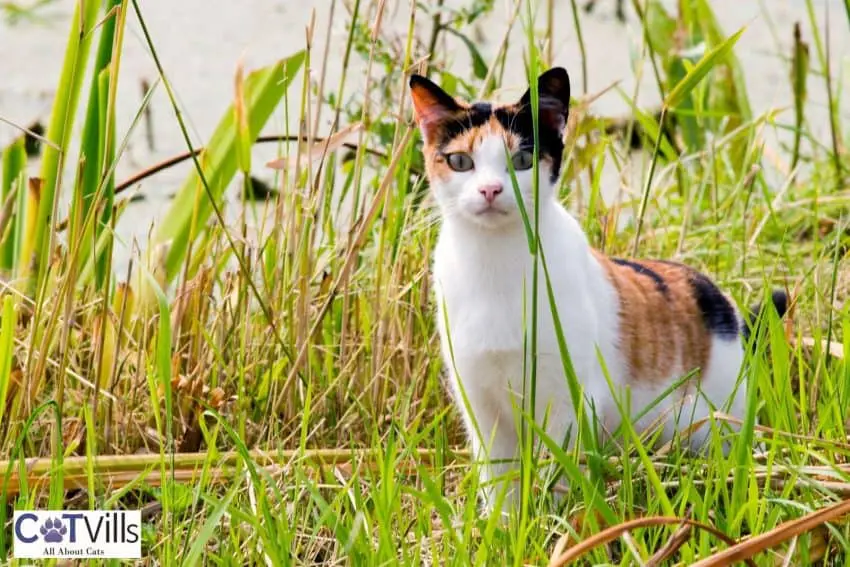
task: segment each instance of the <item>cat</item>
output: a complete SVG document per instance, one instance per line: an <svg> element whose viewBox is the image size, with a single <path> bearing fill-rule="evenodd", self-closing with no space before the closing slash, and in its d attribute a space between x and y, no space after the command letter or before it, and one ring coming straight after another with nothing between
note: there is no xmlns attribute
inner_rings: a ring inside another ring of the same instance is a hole
<svg viewBox="0 0 850 567"><path fill-rule="evenodd" d="M475 458L480 461L481 501L485 511L493 512L498 494L492 481L517 470L518 430L514 410L522 405L524 367L529 365L525 327L531 320L532 254L508 165L510 158L523 204L533 223L533 130L530 87L515 104L470 103L454 98L428 79L415 74L408 78L415 122L421 132L426 172L441 218L431 275L435 292L438 332L451 395L460 413ZM662 440L668 440L683 427L718 408L743 419L747 388L745 377L739 378L750 323L708 277L688 266L668 261L611 258L592 247L576 219L558 201L555 190L561 172L570 99L570 82L567 70L556 66L538 77L539 238L546 260L558 315L574 371L587 401L592 403L603 432L613 432L621 417L599 359L599 352L617 392L630 391L630 408L637 413L690 371L699 371L635 424L638 432L661 416L664 420ZM535 415L538 422L548 413L545 431L558 444L577 426L541 265L538 292L538 335ZM707 439L709 427L700 427L689 438L690 449L699 449ZM771 300L780 318L786 310L787 296L776 290ZM515 485L508 485L504 503L516 503Z"/></svg>

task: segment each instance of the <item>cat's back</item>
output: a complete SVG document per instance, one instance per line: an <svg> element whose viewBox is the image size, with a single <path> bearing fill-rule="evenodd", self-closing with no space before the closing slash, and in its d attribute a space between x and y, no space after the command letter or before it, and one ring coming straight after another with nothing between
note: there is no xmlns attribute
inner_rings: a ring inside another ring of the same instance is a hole
<svg viewBox="0 0 850 567"><path fill-rule="evenodd" d="M737 360L742 353L741 330L742 320L734 304L709 277L691 267L670 261L614 258L595 252L608 280L616 292L619 327L619 347L632 381L642 383L667 380L672 376L698 369L705 371L711 366L712 352L722 350L732 353Z"/></svg>

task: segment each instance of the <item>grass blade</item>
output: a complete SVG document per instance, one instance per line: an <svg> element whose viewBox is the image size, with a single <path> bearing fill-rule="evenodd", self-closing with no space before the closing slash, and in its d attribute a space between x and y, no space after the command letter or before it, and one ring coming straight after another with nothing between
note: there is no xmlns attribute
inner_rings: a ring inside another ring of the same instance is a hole
<svg viewBox="0 0 850 567"><path fill-rule="evenodd" d="M43 181L40 198L28 198L26 212L25 236L22 245L19 273L23 277L30 275L31 259L35 260L37 279L32 283L37 286L46 272L46 258L53 232L51 219L55 218L56 196L63 164L63 151L69 144L75 118L81 85L100 6L99 2L78 0L74 13L61 74L54 101L49 125L45 136L51 143L45 144L40 176Z"/></svg>
<svg viewBox="0 0 850 567"><path fill-rule="evenodd" d="M737 32L707 53L686 75L673 89L664 99L664 105L668 108L675 108L697 85L708 73L718 65L722 63L732 50L738 40L746 29L746 25Z"/></svg>
<svg viewBox="0 0 850 567"><path fill-rule="evenodd" d="M23 210L19 209L15 211L14 202L10 203L7 218L6 213L7 200L17 198L12 194L16 191L23 192L21 188L25 183L23 175L27 161L24 136L20 136L16 141L11 144L2 152L2 181L0 185L0 219L4 219L0 224L0 273L11 273L15 265L16 254L19 244L16 227Z"/></svg>
<svg viewBox="0 0 850 567"><path fill-rule="evenodd" d="M240 488L239 484L234 484L228 492L224 499L213 509L199 532L194 538L188 553L182 563L185 565L195 565L200 564L200 560L205 551L205 547L207 543L212 537L217 528L219 523L226 512L232 501L238 493Z"/></svg>
<svg viewBox="0 0 850 567"><path fill-rule="evenodd" d="M121 28L117 29L118 40L116 44L116 27L123 26L126 0L110 0L105 3L107 15L100 27L100 37L89 92L88 105L82 135L83 142L79 160L82 164L81 178L73 186L83 194L72 200L70 235L80 235L76 242L78 261L85 262L89 259L89 253L93 245L99 238L104 226L108 228L114 196L114 175L106 175L113 160L115 134L114 113L114 103L110 105L110 98L114 99L114 89L109 87L117 82L117 71L123 34ZM95 278L100 288L105 279L105 264L99 260ZM102 210L99 223L88 219L90 214L96 214ZM117 54L113 65L113 53Z"/></svg>
<svg viewBox="0 0 850 567"><path fill-rule="evenodd" d="M193 170L175 197L171 207L160 224L151 245L172 241L165 264L166 281L171 281L178 273L190 244L198 235L202 227L212 212L212 206L204 194L201 180L197 171ZM245 79L243 90L245 102L244 109L248 117L249 134L252 141L256 139L259 133L286 92L304 61L305 51L299 51L293 55L249 74ZM221 200L225 190L237 171L239 159L237 144L239 135L235 109L232 105L223 117L206 147L202 161L202 169L213 198Z"/></svg>
<svg viewBox="0 0 850 567"><path fill-rule="evenodd" d="M15 308L15 299L10 295L6 295L3 299L2 315L0 318L0 423L4 423L7 398L11 378L14 347L15 330L18 320Z"/></svg>
<svg viewBox="0 0 850 567"><path fill-rule="evenodd" d="M794 143L792 153L791 170L796 169L800 156L800 145L803 132L804 110L807 97L807 90L806 83L809 71L809 48L807 43L802 40L799 22L794 25L794 40L791 70L791 81L794 100L795 125L794 132Z"/></svg>

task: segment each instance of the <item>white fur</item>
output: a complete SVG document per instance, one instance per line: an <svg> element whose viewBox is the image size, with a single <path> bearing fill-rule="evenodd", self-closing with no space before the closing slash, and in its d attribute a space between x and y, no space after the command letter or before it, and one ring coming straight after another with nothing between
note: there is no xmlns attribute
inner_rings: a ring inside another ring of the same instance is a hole
<svg viewBox="0 0 850 567"><path fill-rule="evenodd" d="M442 218L433 269L442 351L454 400L460 410L476 458L490 463L480 467L484 505L488 512L493 511L498 492L484 485L507 472L519 470L517 462L500 464L492 461L517 458L518 441L514 405L522 407L524 345L530 335L532 284L532 259L506 163L502 137L491 133L472 154L474 170L452 174L448 181L431 180ZM547 166L541 164L539 232L557 305L558 314L574 369L588 399L593 400L597 413L610 431L619 424L619 412L597 358L596 348L600 350L613 383L618 390L627 387L626 363L618 349L618 296L595 257L578 222L556 201ZM539 424L548 411L547 434L560 444L571 427L574 442L577 426L561 358L541 265L538 292L538 348L536 418ZM701 381L705 396L720 409L736 384L743 355L740 341L726 342L716 339ZM664 382L630 389L630 404L634 415L684 375L684 369ZM669 439L677 428L670 402L664 402L637 424L638 429L665 415L663 439ZM503 213L476 214L486 204L477 187L498 181L506 187L494 203ZM516 172L524 204L533 220L532 170ZM710 410L703 396L685 402L682 414L687 420L704 418ZM746 385L741 382L731 411L741 416ZM692 439L694 446L704 440L708 429L703 426ZM509 503L515 495L509 490L506 497Z"/></svg>

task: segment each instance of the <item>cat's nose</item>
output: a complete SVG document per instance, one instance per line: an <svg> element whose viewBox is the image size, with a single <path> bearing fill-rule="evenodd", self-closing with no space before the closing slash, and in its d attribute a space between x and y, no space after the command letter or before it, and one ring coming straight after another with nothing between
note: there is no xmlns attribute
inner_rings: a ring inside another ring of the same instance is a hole
<svg viewBox="0 0 850 567"><path fill-rule="evenodd" d="M502 184L498 183L492 183L494 184L489 184L479 187L479 193L484 197L488 204L492 204L496 198L503 190Z"/></svg>

